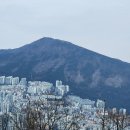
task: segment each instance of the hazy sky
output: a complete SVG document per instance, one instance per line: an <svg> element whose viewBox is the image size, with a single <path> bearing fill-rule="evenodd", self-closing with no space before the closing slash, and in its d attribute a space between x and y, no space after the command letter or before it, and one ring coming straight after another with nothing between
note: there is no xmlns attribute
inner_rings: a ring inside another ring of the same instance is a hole
<svg viewBox="0 0 130 130"><path fill-rule="evenodd" d="M116 58L121 59L125 61L130 62L130 0L0 0L0 49L9 48L14 48L19 47L25 44L29 43L42 37L51 37L61 39L72 42L80 46L82 46L97 52Z"/></svg>

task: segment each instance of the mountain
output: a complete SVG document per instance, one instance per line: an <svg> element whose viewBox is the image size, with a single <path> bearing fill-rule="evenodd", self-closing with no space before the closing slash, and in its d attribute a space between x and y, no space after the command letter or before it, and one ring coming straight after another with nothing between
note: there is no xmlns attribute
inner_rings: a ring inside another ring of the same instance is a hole
<svg viewBox="0 0 130 130"><path fill-rule="evenodd" d="M0 75L10 76L10 75L22 77L26 77L30 80L42 80L51 82L55 84L55 80L62 80L66 84L70 85L71 93L79 96L83 98L88 98L94 100L98 98L101 99L106 100L107 106L114 107L121 107L130 108L130 64L116 59L110 58L105 56L86 49L75 45L69 42L64 41L45 37L32 43L16 49L0 50Z"/></svg>

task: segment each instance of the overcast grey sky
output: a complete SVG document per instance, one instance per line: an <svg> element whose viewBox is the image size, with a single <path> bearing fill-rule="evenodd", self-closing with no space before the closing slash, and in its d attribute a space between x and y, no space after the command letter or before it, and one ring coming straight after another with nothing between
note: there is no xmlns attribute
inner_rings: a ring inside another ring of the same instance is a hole
<svg viewBox="0 0 130 130"><path fill-rule="evenodd" d="M42 37L51 37L60 39L72 42L78 45L111 57L120 59L125 61L130 62L130 0L0 0L0 49L11 48L16 48L29 43Z"/></svg>

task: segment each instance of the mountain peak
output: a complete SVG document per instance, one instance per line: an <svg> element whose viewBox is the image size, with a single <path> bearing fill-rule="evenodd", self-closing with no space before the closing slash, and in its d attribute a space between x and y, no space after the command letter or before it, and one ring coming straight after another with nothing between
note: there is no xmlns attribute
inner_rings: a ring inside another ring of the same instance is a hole
<svg viewBox="0 0 130 130"><path fill-rule="evenodd" d="M43 42L47 41L51 41L58 40L50 37L42 37L44 38L40 38L40 39L36 41L45 41Z"/></svg>
<svg viewBox="0 0 130 130"><path fill-rule="evenodd" d="M45 37L41 38L33 42L34 43L38 42L36 43L40 42L45 43L49 43L60 42L64 42L69 43L66 41L62 40L49 37Z"/></svg>
<svg viewBox="0 0 130 130"><path fill-rule="evenodd" d="M56 45L54 46L59 45L64 45L62 46L69 45L75 45L71 43L66 41L53 38L49 37L45 37L41 38L35 41L30 44L28 44L22 47L36 46L44 46L42 45L47 46L48 44L48 46L52 45Z"/></svg>

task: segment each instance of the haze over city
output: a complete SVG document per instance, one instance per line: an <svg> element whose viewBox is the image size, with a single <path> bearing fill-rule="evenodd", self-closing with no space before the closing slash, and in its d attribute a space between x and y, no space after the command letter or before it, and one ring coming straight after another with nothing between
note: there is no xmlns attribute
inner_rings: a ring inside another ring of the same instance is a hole
<svg viewBox="0 0 130 130"><path fill-rule="evenodd" d="M64 40L69 41L73 43L86 48L100 53L111 57L120 59L127 62L130 62L130 54L129 50L130 46L129 41L130 43L130 20L129 16L130 10L129 8L130 2L129 0L108 0L110 1L104 0L70 0L72 1L67 0L63 1L59 0L37 0L39 1L33 0L27 0L29 1L23 0L5 0L1 1L0 8L0 29L1 27L0 36L1 41L0 48L1 49L16 48L32 42L40 38L45 37L51 37Z"/></svg>

